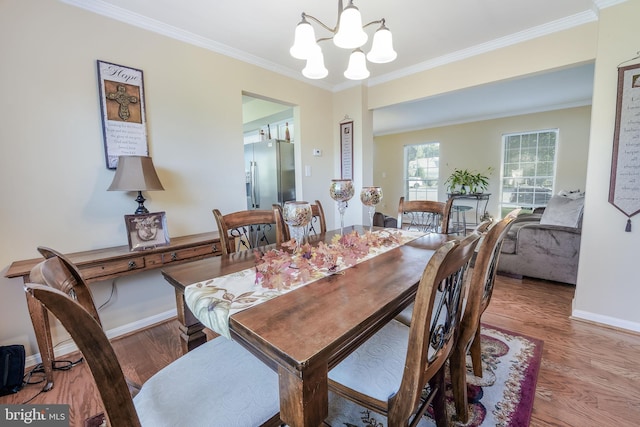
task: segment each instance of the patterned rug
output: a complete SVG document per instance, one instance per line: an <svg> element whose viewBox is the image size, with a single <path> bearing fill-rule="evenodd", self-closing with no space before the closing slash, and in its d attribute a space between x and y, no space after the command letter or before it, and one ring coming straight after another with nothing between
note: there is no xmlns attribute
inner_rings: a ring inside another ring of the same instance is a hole
<svg viewBox="0 0 640 427"><path fill-rule="evenodd" d="M543 341L521 335L502 329L482 324L482 344L483 378L475 377L471 371L469 358L467 362L468 371L467 376L470 419L467 424L458 423L454 416L455 411L450 386L447 387L447 407L453 426L478 426L525 427L529 425L535 394L536 383L541 360ZM387 427L386 417L339 397L334 394L330 394L329 418L325 421L332 427ZM424 427L434 427L436 422L426 414L417 426Z"/></svg>

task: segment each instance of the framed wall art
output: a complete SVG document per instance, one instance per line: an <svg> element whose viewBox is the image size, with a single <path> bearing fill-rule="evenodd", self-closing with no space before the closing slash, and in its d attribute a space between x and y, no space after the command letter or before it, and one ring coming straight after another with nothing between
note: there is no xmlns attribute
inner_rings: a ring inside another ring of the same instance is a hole
<svg viewBox="0 0 640 427"><path fill-rule="evenodd" d="M640 212L640 63L618 68L618 84L616 114L609 196L609 202L627 216L627 222L626 231L631 231L631 222L630 218Z"/></svg>
<svg viewBox="0 0 640 427"><path fill-rule="evenodd" d="M341 178L353 180L353 120L350 121L344 121L340 123L340 142L341 164Z"/></svg>
<svg viewBox="0 0 640 427"><path fill-rule="evenodd" d="M139 251L168 245L170 241L167 228L165 212L157 212L153 213L129 215L125 215L125 220L129 244L130 251Z"/></svg>
<svg viewBox="0 0 640 427"><path fill-rule="evenodd" d="M106 165L108 169L116 169L119 155L131 155L148 156L148 147L145 108L145 102L142 70L136 69L98 60L97 62L102 124L103 131Z"/></svg>

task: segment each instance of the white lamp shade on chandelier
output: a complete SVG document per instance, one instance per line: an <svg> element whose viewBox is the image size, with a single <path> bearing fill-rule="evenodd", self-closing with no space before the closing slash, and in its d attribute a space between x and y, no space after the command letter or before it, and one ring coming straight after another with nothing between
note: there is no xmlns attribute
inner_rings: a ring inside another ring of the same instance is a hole
<svg viewBox="0 0 640 427"><path fill-rule="evenodd" d="M307 58L307 62L305 67L302 71L303 76L310 79L320 79L324 78L328 75L328 71L324 64L324 56L321 50L317 49L318 50Z"/></svg>
<svg viewBox="0 0 640 427"><path fill-rule="evenodd" d="M381 26L374 35L371 51L367 54L367 58L370 62L377 63L386 63L391 62L397 58L397 54L393 48L392 34L384 24Z"/></svg>
<svg viewBox="0 0 640 427"><path fill-rule="evenodd" d="M347 70L344 72L344 76L349 79L354 80L361 80L369 77L370 73L366 66L366 61L364 52L359 48L354 50L350 56Z"/></svg>
<svg viewBox="0 0 640 427"><path fill-rule="evenodd" d="M312 26L308 23L304 17L303 17L302 21L296 26L294 40L294 44L290 49L290 55L297 59L306 59L316 51L316 50L321 51L320 47L316 42L315 32Z"/></svg>
<svg viewBox="0 0 640 427"><path fill-rule="evenodd" d="M362 27L362 19L359 10L351 3L341 12L338 30L333 39L334 44L340 48L349 49L359 48L367 42L368 36Z"/></svg>
<svg viewBox="0 0 640 427"><path fill-rule="evenodd" d="M306 65L302 72L305 77L312 79L321 79L329 75L324 63L324 56L318 41L333 39L334 44L341 48L354 50L350 56L347 70L343 73L346 78L354 80L360 80L368 78L370 74L367 68L367 60L373 63L387 63L396 59L397 54L393 48L392 32L385 26L385 19L370 22L363 26L360 11L353 4L353 0L349 0L348 6L342 9L342 0L338 0L339 19L337 25L332 29L314 17L305 13L302 14L302 19L295 29L294 43L290 49L290 53L294 58L306 60ZM374 35L371 49L366 56L361 48L370 39L364 29L372 24L381 24ZM333 34L329 37L316 40L315 30L307 18L319 24Z"/></svg>

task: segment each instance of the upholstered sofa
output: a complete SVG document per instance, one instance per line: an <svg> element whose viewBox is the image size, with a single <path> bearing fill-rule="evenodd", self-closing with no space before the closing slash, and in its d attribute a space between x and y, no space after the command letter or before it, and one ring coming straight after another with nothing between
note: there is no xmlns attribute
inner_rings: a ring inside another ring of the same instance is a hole
<svg viewBox="0 0 640 427"><path fill-rule="evenodd" d="M553 196L549 201L546 208L537 210L530 214L521 214L513 223L503 243L498 265L498 273L516 277L524 276L572 284L576 284L581 236L582 215L584 200L584 192L576 196Z"/></svg>
<svg viewBox="0 0 640 427"><path fill-rule="evenodd" d="M393 217L388 216L379 212L375 212L373 220L373 225L376 226L390 228L397 228L397 219Z"/></svg>

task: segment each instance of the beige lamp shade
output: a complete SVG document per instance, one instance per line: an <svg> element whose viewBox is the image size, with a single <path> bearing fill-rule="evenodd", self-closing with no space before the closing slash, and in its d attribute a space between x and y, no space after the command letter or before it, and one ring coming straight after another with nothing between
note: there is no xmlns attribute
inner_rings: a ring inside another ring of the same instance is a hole
<svg viewBox="0 0 640 427"><path fill-rule="evenodd" d="M137 191L139 196L135 199L138 203L138 207L134 214L145 214L150 212L144 206L145 199L142 195L142 191L164 190L156 172L151 158L147 156L119 156L117 169L115 175L111 184L107 190L110 191Z"/></svg>
<svg viewBox="0 0 640 427"><path fill-rule="evenodd" d="M145 156L119 156L117 169L115 175L111 184L107 190L110 191L145 191L164 190L155 170L151 157Z"/></svg>

